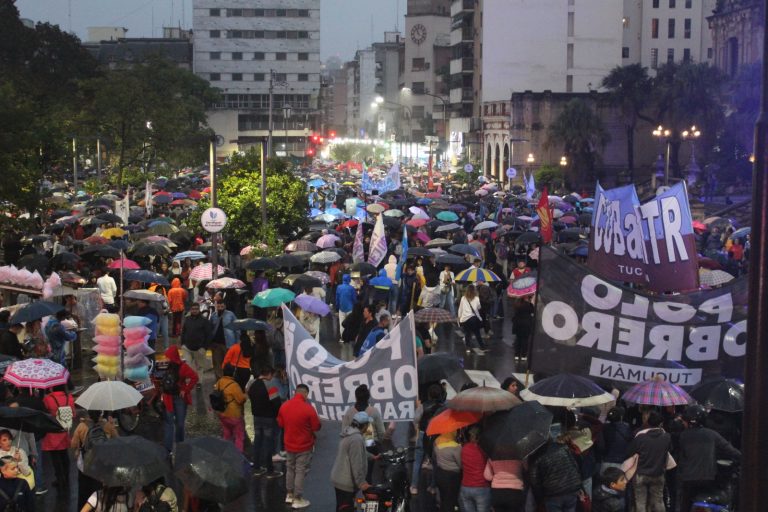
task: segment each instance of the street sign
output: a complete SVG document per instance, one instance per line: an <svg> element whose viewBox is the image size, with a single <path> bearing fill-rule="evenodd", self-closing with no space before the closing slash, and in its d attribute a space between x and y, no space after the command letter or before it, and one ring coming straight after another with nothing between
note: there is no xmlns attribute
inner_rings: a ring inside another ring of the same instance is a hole
<svg viewBox="0 0 768 512"><path fill-rule="evenodd" d="M201 217L201 225L206 232L213 233L217 233L223 230L227 222L227 217L223 210L216 208L208 208L203 213Z"/></svg>
<svg viewBox="0 0 768 512"><path fill-rule="evenodd" d="M465 173L466 172L473 172L474 170L474 168L472 164L469 163L464 166Z"/></svg>
<svg viewBox="0 0 768 512"><path fill-rule="evenodd" d="M516 177L517 173L516 169L512 167L511 167L506 170L506 175L509 179L513 179Z"/></svg>

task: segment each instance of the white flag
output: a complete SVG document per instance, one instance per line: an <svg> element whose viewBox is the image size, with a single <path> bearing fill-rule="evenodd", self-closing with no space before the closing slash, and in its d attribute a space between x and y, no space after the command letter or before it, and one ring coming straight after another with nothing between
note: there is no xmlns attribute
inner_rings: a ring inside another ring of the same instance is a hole
<svg viewBox="0 0 768 512"><path fill-rule="evenodd" d="M535 194L536 190L535 185L533 173L531 172L525 182L526 184L526 199L531 200Z"/></svg>
<svg viewBox="0 0 768 512"><path fill-rule="evenodd" d="M152 210L153 206L152 199L152 188L150 183L147 179L145 187L145 206L147 215L150 216L152 215Z"/></svg>
<svg viewBox="0 0 768 512"><path fill-rule="evenodd" d="M377 267L381 263L385 257L387 252L387 245L383 220L383 215L379 214L377 217L373 232L371 238L369 250L368 263L369 263Z"/></svg>
<svg viewBox="0 0 768 512"><path fill-rule="evenodd" d="M354 241L352 255L354 263L364 262L365 258L363 240L363 223L361 219L358 224Z"/></svg>
<svg viewBox="0 0 768 512"><path fill-rule="evenodd" d="M129 201L130 191L128 191L125 196L124 199L115 201L115 206L114 211L117 216L121 218L124 224L128 224L129 216Z"/></svg>

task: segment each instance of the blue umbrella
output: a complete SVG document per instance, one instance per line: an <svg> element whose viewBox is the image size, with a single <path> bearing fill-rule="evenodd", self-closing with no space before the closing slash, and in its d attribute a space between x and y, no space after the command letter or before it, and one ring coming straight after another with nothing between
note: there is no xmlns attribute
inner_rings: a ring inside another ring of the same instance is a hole
<svg viewBox="0 0 768 512"><path fill-rule="evenodd" d="M36 301L28 304L17 310L15 314L10 319L9 324L11 325L25 323L41 319L43 317L52 315L65 308L63 306L52 302L44 301Z"/></svg>
<svg viewBox="0 0 768 512"><path fill-rule="evenodd" d="M428 205L432 203L433 201L432 199L426 198L421 198L417 200L417 204L422 205Z"/></svg>
<svg viewBox="0 0 768 512"><path fill-rule="evenodd" d="M311 218L313 218L319 215L323 214L323 211L317 208L311 208L308 216Z"/></svg>
<svg viewBox="0 0 768 512"><path fill-rule="evenodd" d="M310 187L316 187L314 188L325 186L326 184L325 180L319 179L314 179L309 181L307 184Z"/></svg>
<svg viewBox="0 0 768 512"><path fill-rule="evenodd" d="M204 259L207 257L204 253L197 251L183 251L174 256L173 260L183 260L188 258L192 260Z"/></svg>
<svg viewBox="0 0 768 512"><path fill-rule="evenodd" d="M125 272L125 280L130 281L136 281L144 283L156 283L162 286L170 286L168 280L163 276L157 273L146 270L133 270Z"/></svg>
<svg viewBox="0 0 768 512"><path fill-rule="evenodd" d="M332 215L336 217L341 217L345 215L340 209L336 208L329 208L325 210L325 214L330 215Z"/></svg>
<svg viewBox="0 0 768 512"><path fill-rule="evenodd" d="M378 288L385 288L390 289L393 285L392 280L385 276L379 276L370 280L369 283L371 285Z"/></svg>

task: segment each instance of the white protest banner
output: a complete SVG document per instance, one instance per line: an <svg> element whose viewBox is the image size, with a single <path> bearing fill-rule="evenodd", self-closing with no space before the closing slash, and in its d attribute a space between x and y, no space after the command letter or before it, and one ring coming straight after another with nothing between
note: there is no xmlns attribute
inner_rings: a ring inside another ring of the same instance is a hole
<svg viewBox="0 0 768 512"><path fill-rule="evenodd" d="M387 253L387 245L383 220L383 215L379 214L376 220L370 242L368 261L372 266L378 266L384 259Z"/></svg>
<svg viewBox="0 0 768 512"><path fill-rule="evenodd" d="M309 387L309 400L316 409L321 419L338 421L355 401L354 391L360 384L366 384L370 389L372 405L380 410L383 421L413 421L415 414L415 403L418 393L418 382L416 361L414 320L412 312L397 325L373 348L357 359L347 362L335 358L308 333L287 307L283 306L284 332L289 383L292 390L300 383Z"/></svg>

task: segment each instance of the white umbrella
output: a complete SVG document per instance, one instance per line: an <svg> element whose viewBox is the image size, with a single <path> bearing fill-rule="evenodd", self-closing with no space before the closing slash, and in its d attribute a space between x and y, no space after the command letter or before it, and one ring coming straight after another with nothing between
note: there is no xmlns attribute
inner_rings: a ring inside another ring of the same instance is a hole
<svg viewBox="0 0 768 512"><path fill-rule="evenodd" d="M79 406L87 410L115 411L135 406L142 400L142 394L131 386L121 381L102 381L93 384L81 394L75 402Z"/></svg>
<svg viewBox="0 0 768 512"><path fill-rule="evenodd" d="M699 269L699 273L700 285L714 287L722 285L734 279L734 276L722 270L715 270Z"/></svg>
<svg viewBox="0 0 768 512"><path fill-rule="evenodd" d="M341 259L341 257L338 253L329 251L324 251L313 255L309 260L314 263L325 264L332 263L337 261Z"/></svg>
<svg viewBox="0 0 768 512"><path fill-rule="evenodd" d="M499 225L495 222L491 221L484 221L479 223L474 227L474 231L478 231L486 229L492 229L497 227Z"/></svg>

